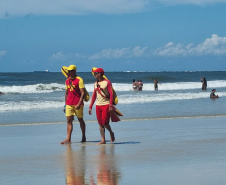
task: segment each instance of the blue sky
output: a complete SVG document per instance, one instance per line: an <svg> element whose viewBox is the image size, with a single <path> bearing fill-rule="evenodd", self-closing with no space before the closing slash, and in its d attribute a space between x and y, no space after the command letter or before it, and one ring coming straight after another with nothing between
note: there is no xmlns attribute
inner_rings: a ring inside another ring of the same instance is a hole
<svg viewBox="0 0 226 185"><path fill-rule="evenodd" d="M77 67L78 71L90 71L92 67L102 67L107 71L193 71L226 70L226 0L66 0L0 0L0 72L32 72L35 70L43 70L47 69L52 72L56 72L60 71L61 66L68 66L74 63Z"/></svg>

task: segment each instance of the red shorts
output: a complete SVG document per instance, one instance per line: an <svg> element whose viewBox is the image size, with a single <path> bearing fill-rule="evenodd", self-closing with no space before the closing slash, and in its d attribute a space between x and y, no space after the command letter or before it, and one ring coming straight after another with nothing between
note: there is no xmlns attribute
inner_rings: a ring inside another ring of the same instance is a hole
<svg viewBox="0 0 226 185"><path fill-rule="evenodd" d="M99 106L101 105L96 105L96 112L97 118L99 125L109 125L110 118L109 105L109 104L107 105L103 105Z"/></svg>

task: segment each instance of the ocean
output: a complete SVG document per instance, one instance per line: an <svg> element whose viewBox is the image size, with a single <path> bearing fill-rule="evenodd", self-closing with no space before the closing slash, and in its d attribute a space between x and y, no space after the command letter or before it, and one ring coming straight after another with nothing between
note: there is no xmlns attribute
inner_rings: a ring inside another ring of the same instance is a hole
<svg viewBox="0 0 226 185"><path fill-rule="evenodd" d="M194 72L192 71L180 72L126 72L105 72L107 78L111 81L119 99L117 107L124 115L121 120L137 120L166 118L189 117L201 117L226 115L226 71L220 71ZM0 73L0 91L6 94L0 96L0 126L4 126L28 124L52 124L66 122L65 116L63 112L65 88L65 78L61 72L31 72L27 73ZM91 97L93 90L93 83L96 81L90 72L78 72L77 75L83 78L86 87ZM132 79L140 80L144 83L143 91L132 91ZM84 121L92 121L96 120L95 113L95 109L92 116L88 115L88 107L90 102L85 102L84 117ZM208 86L206 91L201 90L201 77L206 77ZM220 98L213 100L209 98L212 88L216 88L216 93ZM157 78L160 84L158 91L154 91L154 87L152 78Z"/></svg>
<svg viewBox="0 0 226 185"><path fill-rule="evenodd" d="M6 94L0 96L0 141L1 145L0 160L0 174L1 184L13 185L36 184L60 185L65 184L153 184L170 185L179 184L188 185L225 184L226 179L224 174L226 170L226 151L225 147L226 135L225 115L226 105L226 72L110 72L105 75L111 80L119 98L118 108L124 115L121 122L111 123L111 127L115 134L116 139L114 143L110 143L110 135L106 131L106 145L96 145L101 139L94 109L91 117L88 113L89 102L85 103L84 118L86 125L86 132L87 142L81 143L81 132L78 124L74 124L71 144L60 145L60 141L64 140L66 136L66 118L63 112L65 88L65 77L60 73L47 72L45 73L34 72L30 73L0 73L0 91ZM83 78L88 91L92 96L94 78L90 72L77 73ZM144 84L143 91L132 91L132 79L142 80ZM208 85L207 91L202 91L200 77L206 77ZM154 86L151 78L157 78L161 84L158 91L154 91ZM209 98L212 88L216 88L216 93L221 97L214 100ZM76 119L73 123L79 123Z"/></svg>

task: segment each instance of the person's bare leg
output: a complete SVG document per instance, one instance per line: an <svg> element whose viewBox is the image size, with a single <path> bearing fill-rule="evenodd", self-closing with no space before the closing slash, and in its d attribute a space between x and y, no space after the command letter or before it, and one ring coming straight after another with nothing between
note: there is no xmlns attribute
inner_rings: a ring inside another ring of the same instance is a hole
<svg viewBox="0 0 226 185"><path fill-rule="evenodd" d="M70 144L71 142L71 136L73 129L73 122L72 124L73 120L73 116L68 116L67 119L67 136L66 140L63 141L59 144L68 144L66 143Z"/></svg>
<svg viewBox="0 0 226 185"><path fill-rule="evenodd" d="M83 119L84 118L78 118L79 124L80 122L80 126L82 133L82 138L81 142L86 142L86 134L85 136L86 127L85 123Z"/></svg>
<svg viewBox="0 0 226 185"><path fill-rule="evenodd" d="M111 125L104 125L105 128L109 131L111 139L111 142L114 142L115 140L114 132L112 130L110 126Z"/></svg>
<svg viewBox="0 0 226 185"><path fill-rule="evenodd" d="M105 135L105 130L104 126L100 125L99 126L100 132L102 140L101 141L101 142L96 145L105 144L106 144Z"/></svg>

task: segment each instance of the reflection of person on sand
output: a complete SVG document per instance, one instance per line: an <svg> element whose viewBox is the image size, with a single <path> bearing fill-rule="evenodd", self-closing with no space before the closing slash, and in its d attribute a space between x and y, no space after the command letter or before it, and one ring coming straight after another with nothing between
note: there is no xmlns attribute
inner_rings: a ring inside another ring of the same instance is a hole
<svg viewBox="0 0 226 185"><path fill-rule="evenodd" d="M162 85L157 81L159 80L155 79L152 79L154 82L154 89L157 90L158 90L158 84Z"/></svg>
<svg viewBox="0 0 226 185"><path fill-rule="evenodd" d="M68 68L68 72L69 78L66 80L65 85L66 83L65 101L66 107L67 127L67 136L66 140L62 141L61 144L71 143L71 136L73 129L73 120L75 115L77 116L79 123L80 121L80 126L82 133L82 141L80 142L86 142L85 129L85 123L83 119L83 109L84 105L83 101L84 91L84 84L83 79L76 75L76 66L74 65L70 65Z"/></svg>
<svg viewBox="0 0 226 185"><path fill-rule="evenodd" d="M113 142L115 141L115 137L113 132L109 124L110 118L110 112L113 111L113 91L111 82L103 77L104 73L104 71L102 68L98 68L93 71L94 75L97 80L94 84L94 90L89 108L89 112L90 116L92 113L92 109L93 105L97 98L96 109L96 114L99 125L100 132L102 140L101 141L101 142L97 144L106 144L105 135L105 128L110 132L111 142ZM109 96L110 98L110 99L108 98Z"/></svg>
<svg viewBox="0 0 226 185"><path fill-rule="evenodd" d="M216 89L213 89L210 95L210 98L218 98L218 95L215 95Z"/></svg>
<svg viewBox="0 0 226 185"><path fill-rule="evenodd" d="M81 147L81 151L76 152L76 153L71 149L71 145L67 145L66 158L65 156L66 174L66 184L69 185L85 185L85 162L86 160L84 159L85 155L85 146L83 146Z"/></svg>
<svg viewBox="0 0 226 185"><path fill-rule="evenodd" d="M117 162L114 156L114 145L112 145L110 149L110 153L108 154L107 148L109 147L103 146L100 147L100 151L98 163L99 167L98 166L97 183L95 183L94 179L91 175L91 185L118 185L119 183L118 181L121 175L117 170L118 170L116 166L117 166Z"/></svg>
<svg viewBox="0 0 226 185"><path fill-rule="evenodd" d="M201 77L202 86L202 90L206 91L207 86L207 82L205 77L203 77L202 79Z"/></svg>

